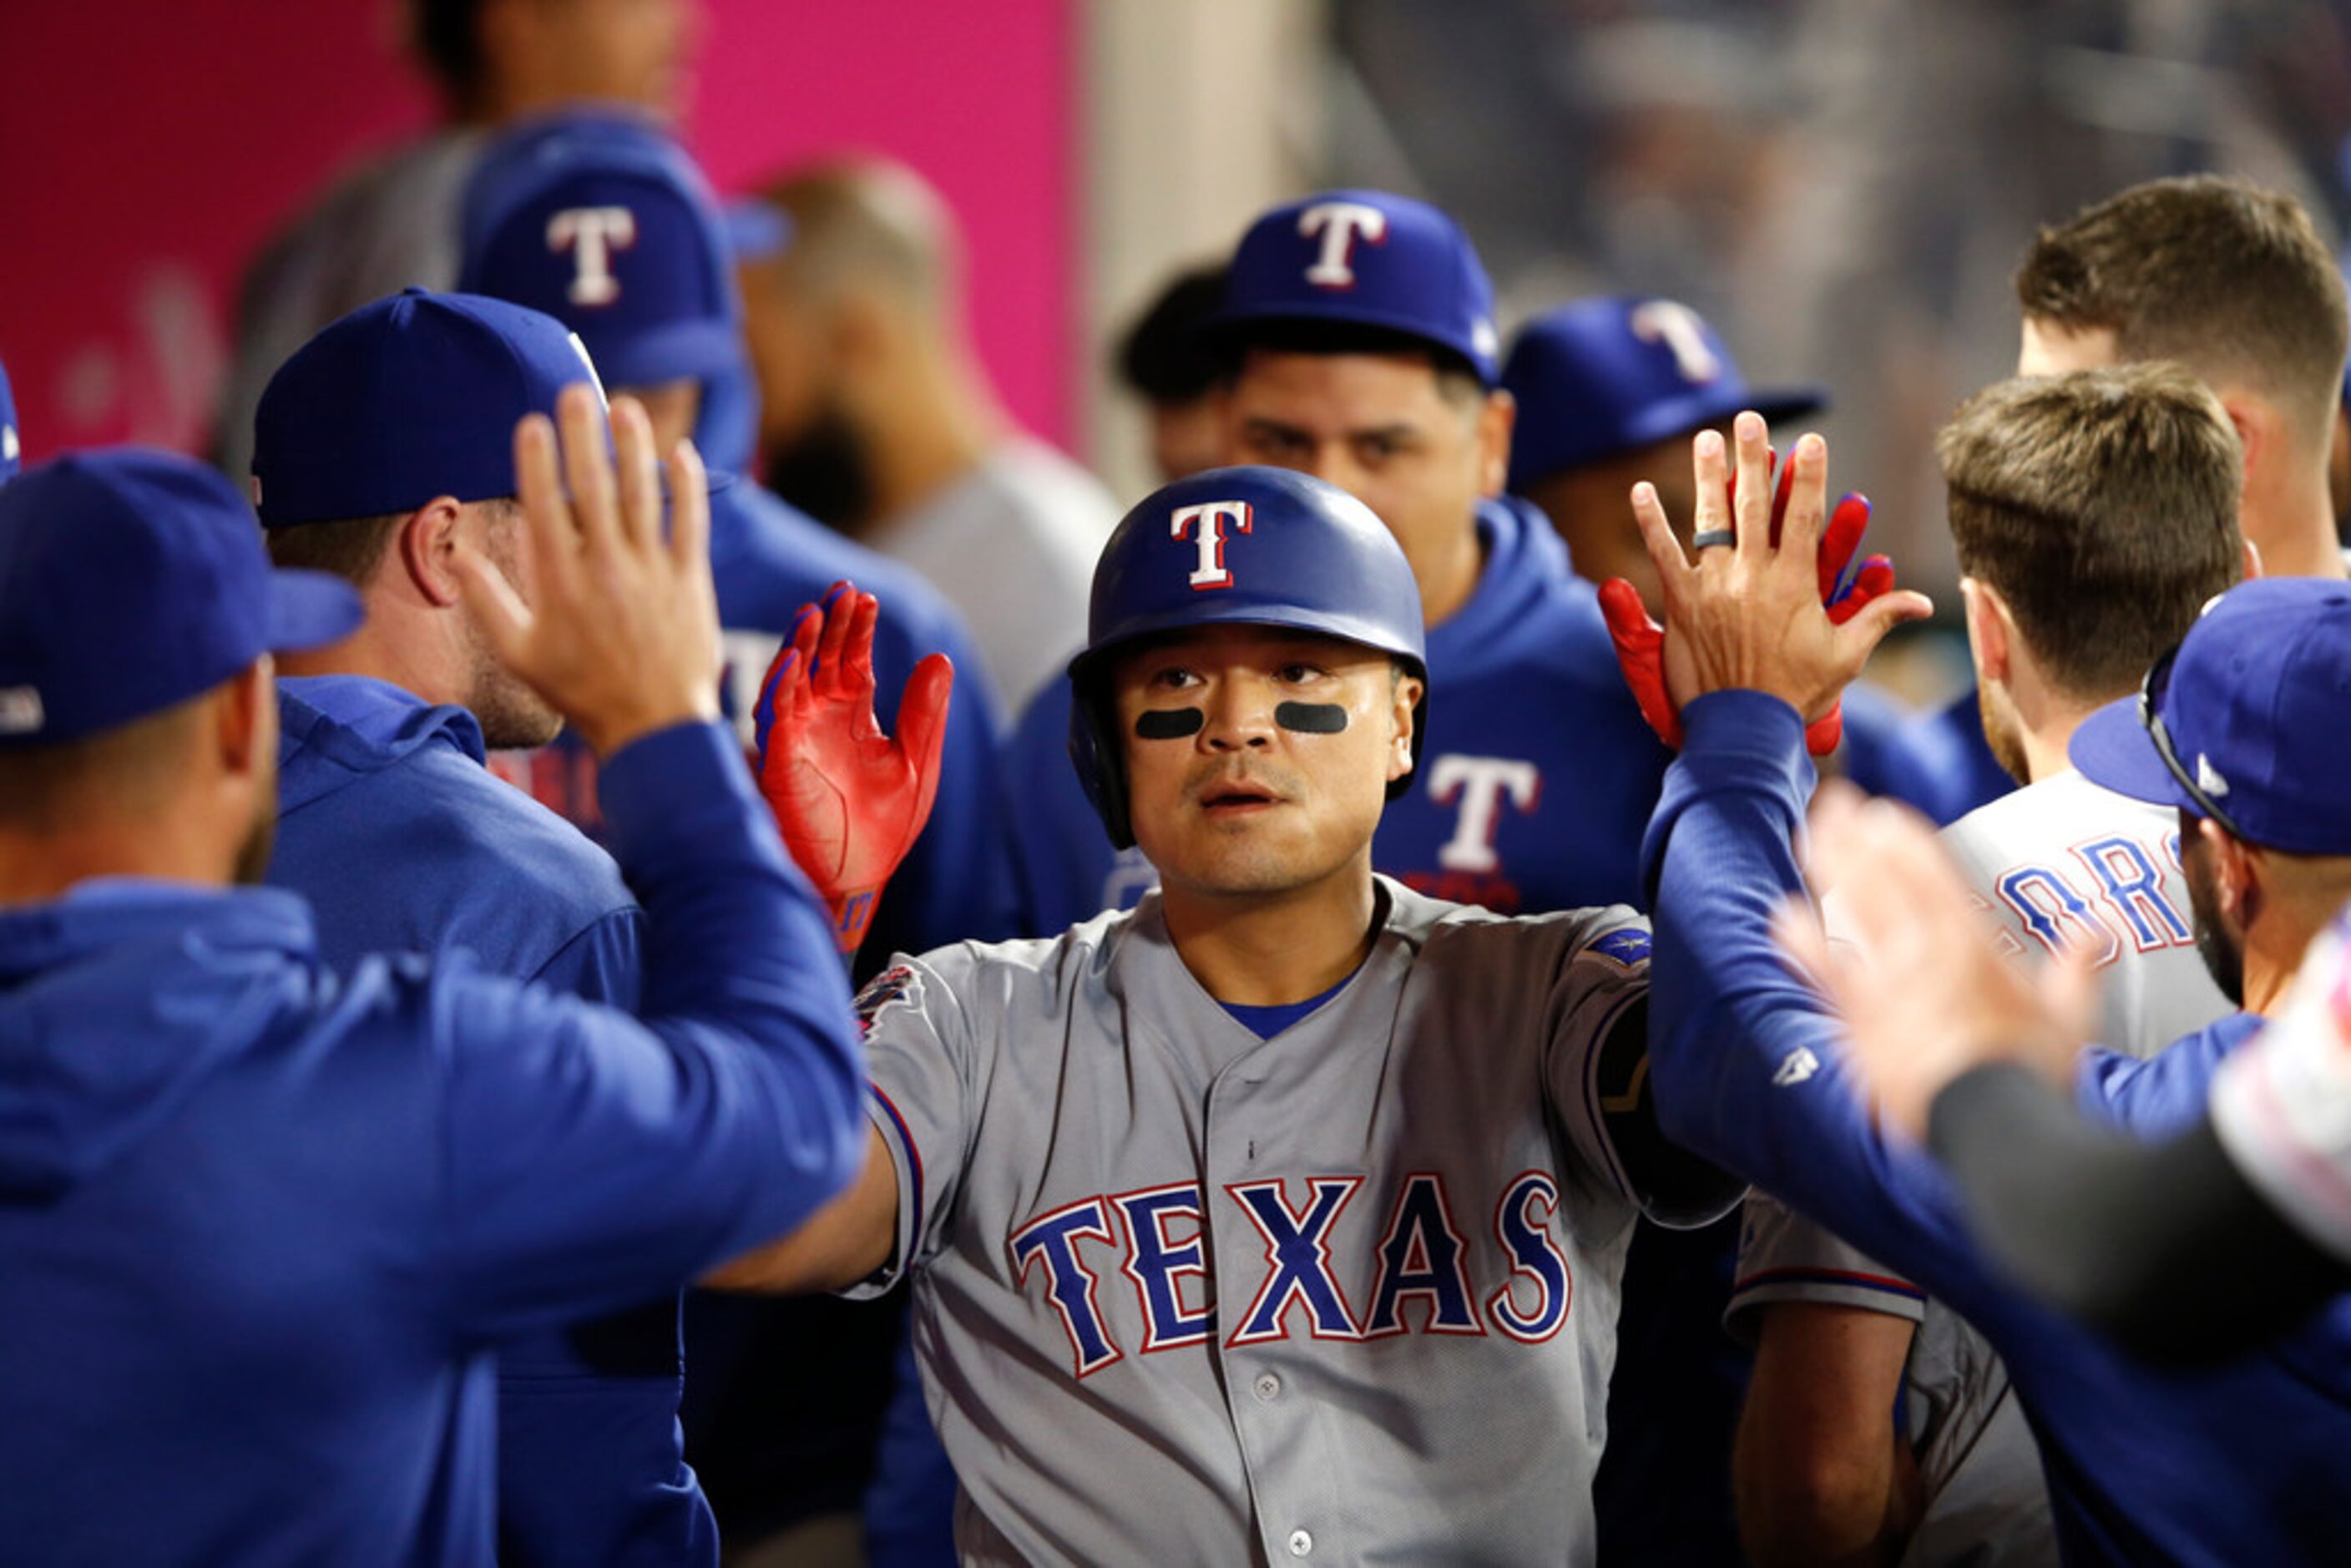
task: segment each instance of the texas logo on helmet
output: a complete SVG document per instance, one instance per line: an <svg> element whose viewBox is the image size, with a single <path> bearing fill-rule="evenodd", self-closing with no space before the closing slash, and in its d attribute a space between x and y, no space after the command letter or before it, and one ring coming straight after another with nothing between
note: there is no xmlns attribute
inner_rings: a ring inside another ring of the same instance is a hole
<svg viewBox="0 0 2351 1568"><path fill-rule="evenodd" d="M1231 587L1235 579L1226 563L1225 551L1228 522L1233 533L1247 534L1253 531L1252 508L1246 501L1222 500L1175 508L1170 518L1171 538L1181 543L1196 529L1197 562L1188 576L1189 586L1196 592Z"/></svg>

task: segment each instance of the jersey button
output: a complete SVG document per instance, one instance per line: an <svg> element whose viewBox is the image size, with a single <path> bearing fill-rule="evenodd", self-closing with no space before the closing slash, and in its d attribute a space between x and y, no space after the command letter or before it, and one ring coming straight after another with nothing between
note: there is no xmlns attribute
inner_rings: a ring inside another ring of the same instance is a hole
<svg viewBox="0 0 2351 1568"><path fill-rule="evenodd" d="M1270 1373L1260 1374L1253 1382L1253 1390L1257 1398L1263 1402L1270 1402L1277 1398L1281 1389L1281 1383L1278 1376Z"/></svg>
<svg viewBox="0 0 2351 1568"><path fill-rule="evenodd" d="M1313 1547L1312 1538L1307 1531L1301 1529L1292 1531L1288 1538L1287 1544L1290 1554L1294 1557L1302 1558L1311 1554Z"/></svg>

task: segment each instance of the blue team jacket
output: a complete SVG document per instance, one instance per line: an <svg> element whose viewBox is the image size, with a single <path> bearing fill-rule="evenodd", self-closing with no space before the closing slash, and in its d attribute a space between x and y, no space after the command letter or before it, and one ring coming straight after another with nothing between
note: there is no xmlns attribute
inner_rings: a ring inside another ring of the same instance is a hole
<svg viewBox="0 0 2351 1568"><path fill-rule="evenodd" d="M632 1010L641 993L641 911L611 858L570 825L487 772L478 725L463 708L433 706L386 682L347 675L281 681L280 819L269 880L311 904L322 961L347 972L372 952L470 953L484 970ZM677 1301L670 1295L615 1316L502 1346L497 1377L499 1556L511 1568L538 1563L716 1564L716 1522L684 1454L677 1416L683 1375Z"/></svg>
<svg viewBox="0 0 2351 1568"><path fill-rule="evenodd" d="M614 758L603 779L614 844L645 909L643 1021L445 961L369 958L340 979L322 959L308 906L288 892L93 880L55 903L0 911L0 1543L8 1563L493 1563L495 1344L652 1299L799 1222L847 1183L863 1154L862 1061L826 916L782 855L729 733L690 725L643 739Z"/></svg>
<svg viewBox="0 0 2351 1568"><path fill-rule="evenodd" d="M1835 1026L1813 993L1779 962L1767 932L1775 906L1802 889L1792 849L1812 779L1794 713L1760 693L1725 692L1689 705L1687 747L1669 776L1644 853L1656 900L1651 1021L1652 1082L1667 1132L1817 1218L1965 1314L2001 1354L2041 1444L2062 1546L2069 1563L2338 1563L2351 1537L2351 1489L2342 1486L2343 1455L2351 1452L2351 1307L2342 1302L2264 1353L2220 1369L2188 1374L2150 1371L2077 1323L2036 1306L1999 1278L1969 1236L1957 1194L1930 1158L1878 1135L1839 1066ZM2258 1024L2240 1014L2179 1042L2147 1064L2094 1052L2085 1068L2079 1095L2087 1113L2145 1136L2173 1133L2201 1113L2211 1071Z"/></svg>
<svg viewBox="0 0 2351 1568"><path fill-rule="evenodd" d="M1426 738L1412 789L1387 807L1374 843L1374 867L1426 894L1516 914L1641 900L1636 851L1670 756L1647 728L1624 684L1593 587L1570 570L1565 548L1546 519L1524 502L1510 497L1480 503L1477 524L1486 560L1470 601L1426 635L1430 674ZM1053 682L1032 702L1008 749L1006 788L1027 932L1050 936L1107 907L1131 904L1156 879L1134 852L1115 856L1079 784L1066 750L1071 697L1067 681Z"/></svg>

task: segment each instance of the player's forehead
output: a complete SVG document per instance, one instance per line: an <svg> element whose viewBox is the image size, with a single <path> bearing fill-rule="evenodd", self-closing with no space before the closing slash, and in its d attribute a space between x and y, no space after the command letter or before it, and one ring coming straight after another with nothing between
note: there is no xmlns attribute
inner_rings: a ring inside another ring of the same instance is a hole
<svg viewBox="0 0 2351 1568"><path fill-rule="evenodd" d="M1134 641L1118 653L1113 666L1113 681L1123 685L1147 679L1155 672L1172 667L1277 669L1290 664L1307 662L1341 672L1361 665L1385 666L1390 661L1385 653L1349 641L1306 630L1247 623L1220 623L1176 630Z"/></svg>
<svg viewBox="0 0 2351 1568"><path fill-rule="evenodd" d="M1437 419L1448 412L1436 363L1422 352L1313 352L1261 347L1249 350L1242 357L1231 385L1232 408L1238 416L1322 434L1345 434L1402 423L1416 425Z"/></svg>

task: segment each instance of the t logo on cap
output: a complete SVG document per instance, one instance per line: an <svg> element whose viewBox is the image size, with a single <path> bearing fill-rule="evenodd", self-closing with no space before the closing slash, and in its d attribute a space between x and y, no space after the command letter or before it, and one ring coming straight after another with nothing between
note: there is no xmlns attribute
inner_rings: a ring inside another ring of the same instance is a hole
<svg viewBox="0 0 2351 1568"><path fill-rule="evenodd" d="M1219 501L1177 507L1170 516L1170 538L1183 542L1197 523L1197 564L1187 579L1195 591L1232 587L1234 579L1225 561L1226 524L1229 518L1232 531L1244 534L1252 532L1252 509L1248 502Z"/></svg>
<svg viewBox="0 0 2351 1568"><path fill-rule="evenodd" d="M572 304L583 307L608 306L619 298L622 290L610 267L611 251L630 247L637 238L634 215L626 206L603 206L561 210L551 216L546 231L549 249L559 254L569 248L575 254L576 273L566 295Z"/></svg>
<svg viewBox="0 0 2351 1568"><path fill-rule="evenodd" d="M1675 360L1677 369L1685 380L1698 383L1713 382L1722 372L1722 362L1708 343L1703 320L1690 308L1671 300L1655 299L1643 302L1631 312L1628 324L1634 336L1644 342L1663 342Z"/></svg>
<svg viewBox="0 0 2351 1568"><path fill-rule="evenodd" d="M1349 202L1330 202L1310 206L1300 214L1297 226L1301 236L1311 238L1320 233L1322 241L1317 260L1305 270L1306 281L1322 287L1343 289L1354 287L1357 279L1350 263L1357 235L1374 245L1385 242L1388 216L1377 207Z"/></svg>

